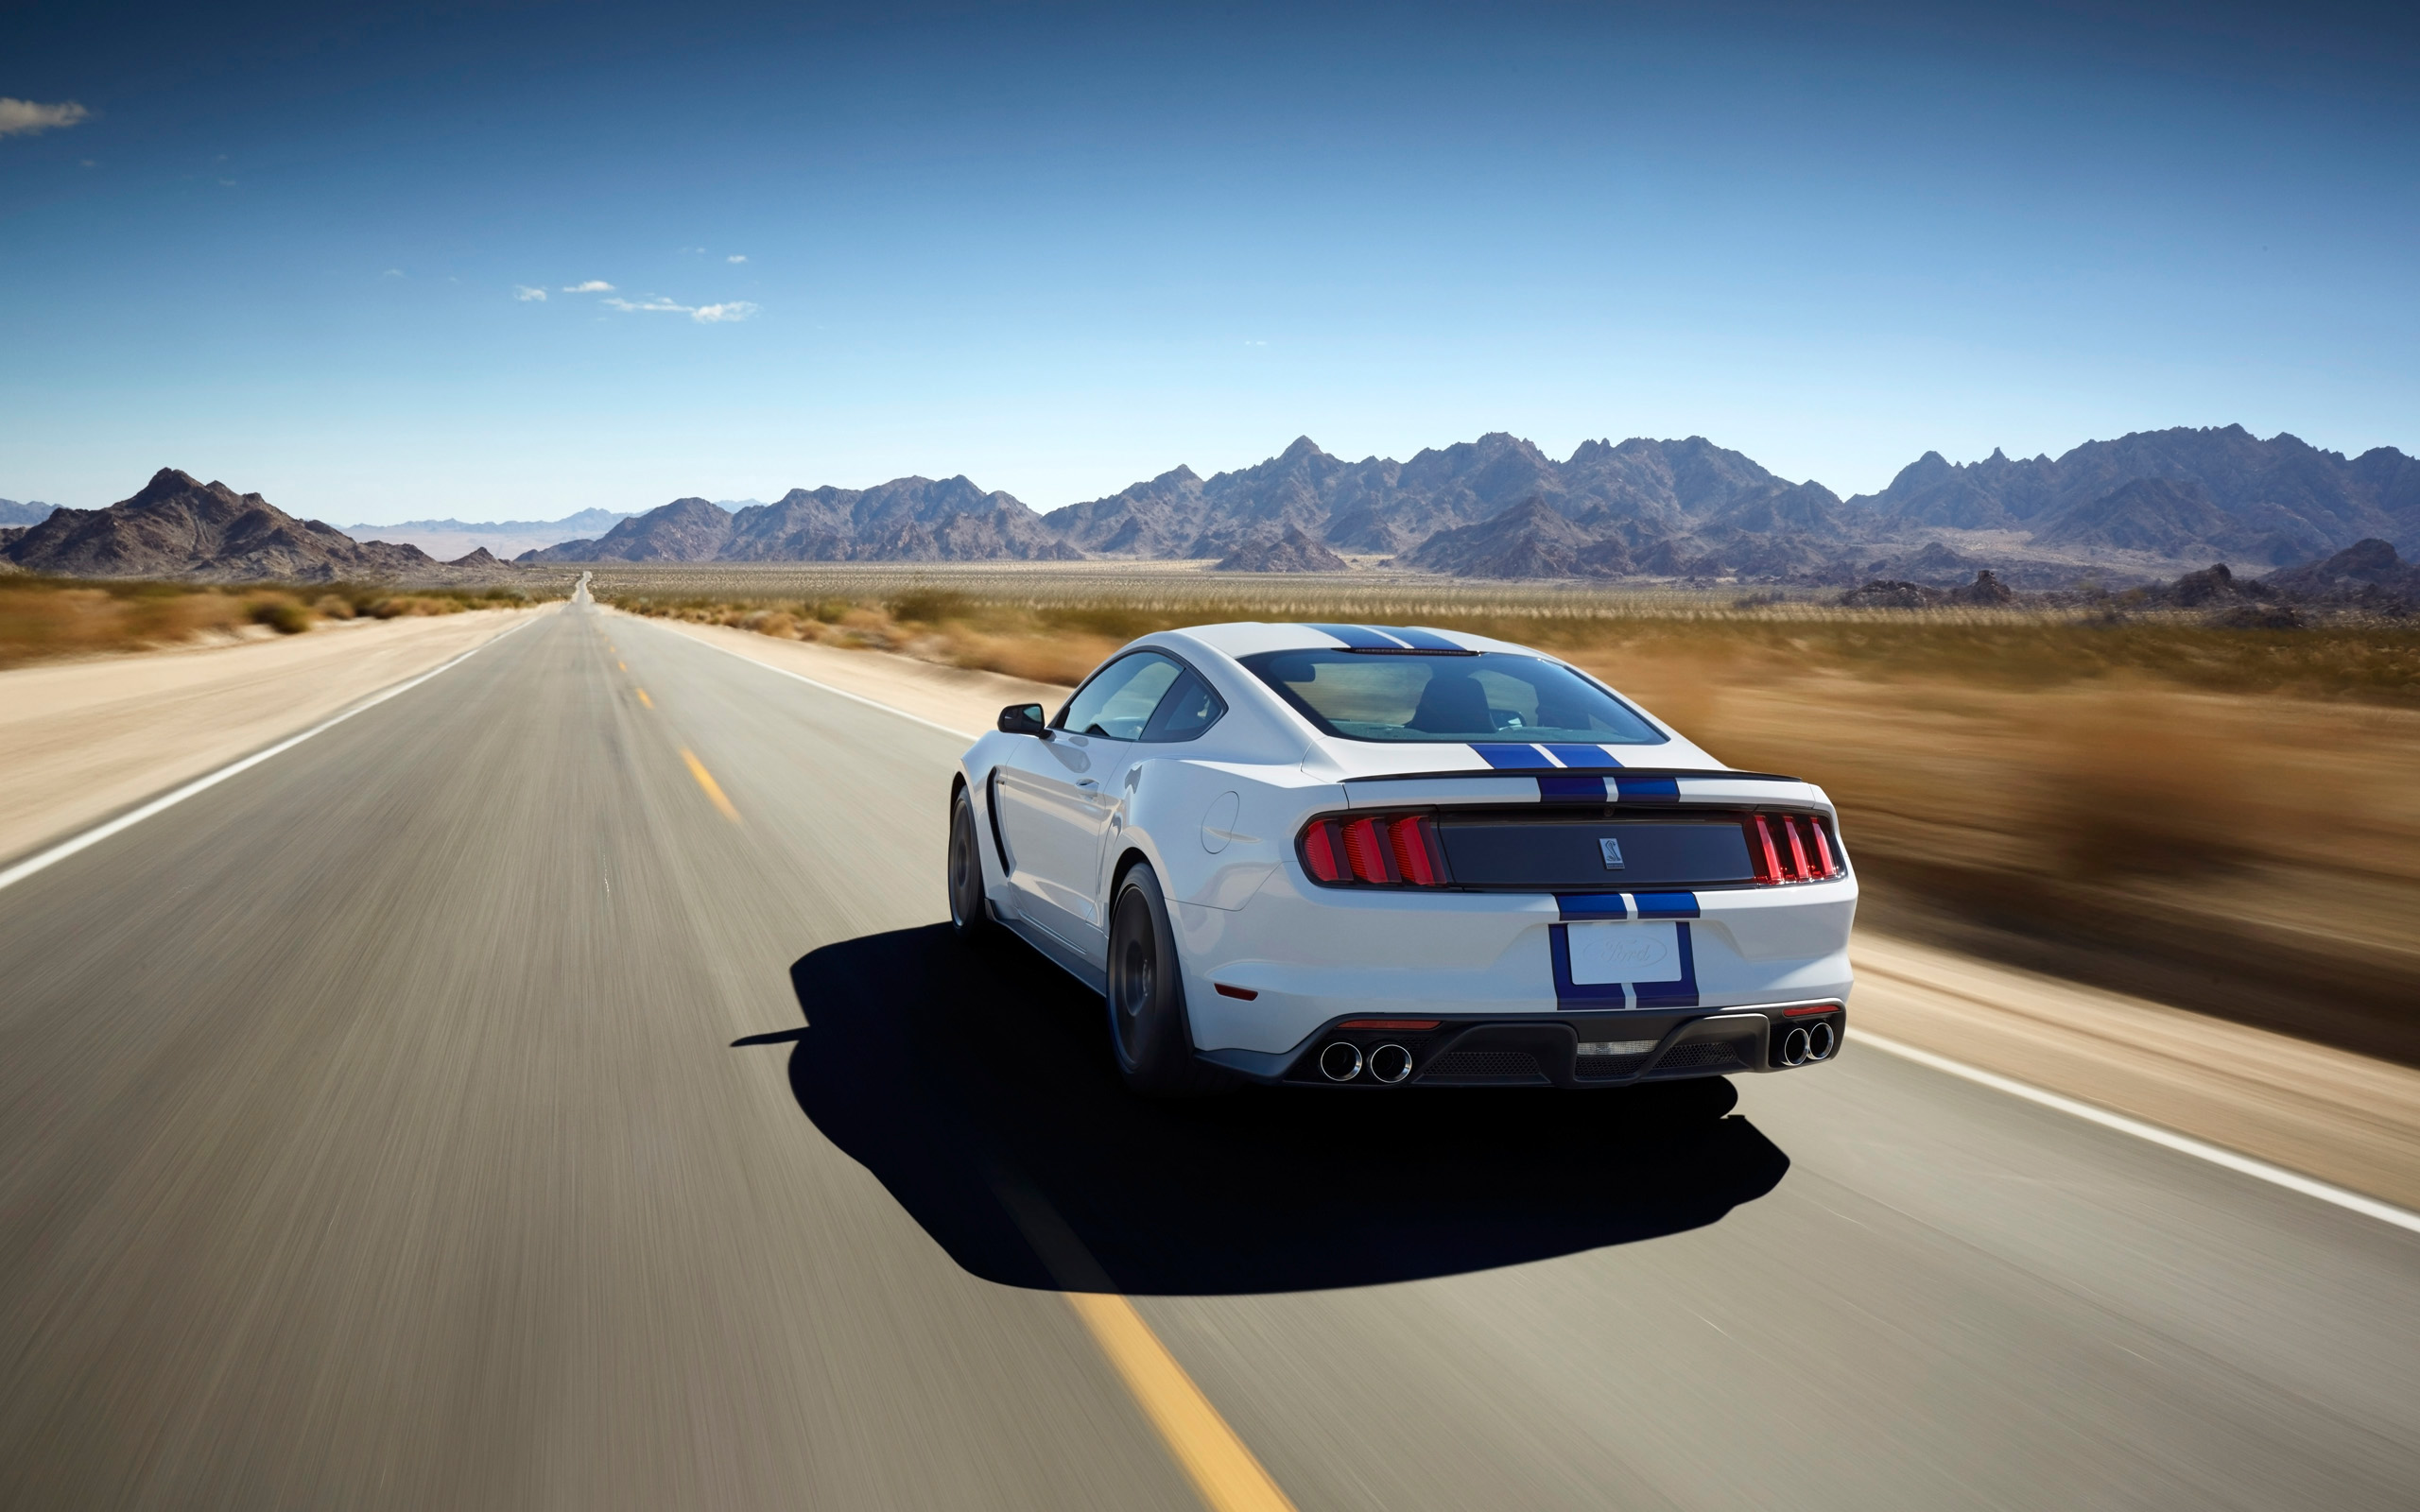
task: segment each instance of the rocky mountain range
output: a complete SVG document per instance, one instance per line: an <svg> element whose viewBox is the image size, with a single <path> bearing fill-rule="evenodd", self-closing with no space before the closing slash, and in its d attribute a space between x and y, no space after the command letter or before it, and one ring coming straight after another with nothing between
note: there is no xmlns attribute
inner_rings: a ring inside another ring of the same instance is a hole
<svg viewBox="0 0 2420 1512"><path fill-rule="evenodd" d="M436 558L450 559L481 548L506 559L533 549L543 549L569 540L597 538L628 516L630 512L590 507L558 520L465 521L452 518L410 520L388 524L358 524L337 527L356 541L415 545Z"/></svg>
<svg viewBox="0 0 2420 1512"><path fill-rule="evenodd" d="M26 527L40 523L59 507L41 501L20 501L0 499L0 527Z"/></svg>
<svg viewBox="0 0 2420 1512"><path fill-rule="evenodd" d="M1213 566L1216 571L1264 573L1330 573L1350 571L1350 562L1330 549L1290 524L1279 530L1260 532L1246 539Z"/></svg>
<svg viewBox="0 0 2420 1512"><path fill-rule="evenodd" d="M683 561L1072 559L1080 557L1214 558L1230 570L1327 571L1335 554L1391 557L1394 567L1477 577L1701 578L1851 584L1876 577L1948 586L1988 567L2015 587L2058 587L2085 576L2147 583L2221 558L2267 567L2314 559L2371 538L2420 548L2420 461L2386 447L2349 459L2282 434L2266 440L2234 426L2139 433L2020 462L2000 455L1962 466L1927 452L1878 493L1843 499L1816 481L1794 482L1705 438L1588 440L1563 461L1505 432L1397 460L1337 458L1305 438L1258 465L1204 477L1183 466L1108 496L1042 513L964 479L901 478L868 490L807 489L735 512L692 497L623 521L602 535L525 554L522 561Z"/></svg>
<svg viewBox="0 0 2420 1512"><path fill-rule="evenodd" d="M163 468L139 493L101 509L59 508L30 527L0 530L0 560L20 571L80 577L174 577L210 581L475 580L510 576L514 570L484 553L446 564L409 545L361 543L324 523L295 519L255 493L239 494L221 482L203 483L180 471Z"/></svg>
<svg viewBox="0 0 2420 1512"><path fill-rule="evenodd" d="M1084 554L1057 537L1041 517L1008 493L983 491L962 475L938 481L918 476L898 478L867 490L795 489L776 501L728 511L702 498L683 498L622 522L597 539L569 541L516 558L524 562L1077 559Z"/></svg>

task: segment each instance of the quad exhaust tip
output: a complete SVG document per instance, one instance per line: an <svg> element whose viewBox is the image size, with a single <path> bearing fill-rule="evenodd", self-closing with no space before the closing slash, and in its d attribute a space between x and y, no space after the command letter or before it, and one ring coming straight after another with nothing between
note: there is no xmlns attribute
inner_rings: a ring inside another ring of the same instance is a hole
<svg viewBox="0 0 2420 1512"><path fill-rule="evenodd" d="M1323 1048L1319 1057L1318 1063L1322 1074L1333 1082L1348 1082L1356 1078L1363 1068L1364 1060L1360 1048L1347 1041L1336 1041Z"/></svg>
<svg viewBox="0 0 2420 1512"><path fill-rule="evenodd" d="M1790 1028L1780 1042L1779 1058L1783 1065L1792 1067L1826 1060L1836 1052L1840 1042L1839 1030L1830 1021L1820 1021L1810 1025Z"/></svg>
<svg viewBox="0 0 2420 1512"><path fill-rule="evenodd" d="M1411 1073L1413 1062L1410 1053L1399 1044L1389 1043L1377 1047L1369 1054L1368 1064L1372 1075L1379 1082L1390 1085L1402 1083Z"/></svg>

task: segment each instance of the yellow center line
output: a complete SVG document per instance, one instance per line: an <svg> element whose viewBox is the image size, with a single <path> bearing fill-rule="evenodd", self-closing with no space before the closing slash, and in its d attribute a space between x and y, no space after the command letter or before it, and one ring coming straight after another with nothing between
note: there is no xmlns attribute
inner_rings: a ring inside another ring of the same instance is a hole
<svg viewBox="0 0 2420 1512"><path fill-rule="evenodd" d="M740 816L711 775L695 755L684 747L681 754L694 779L722 815L734 823L740 823Z"/></svg>
<svg viewBox="0 0 2420 1512"><path fill-rule="evenodd" d="M637 697L644 707L651 710L653 706L651 699L644 688L639 688L635 690Z"/></svg>
<svg viewBox="0 0 2420 1512"><path fill-rule="evenodd" d="M1114 1293L1063 1293L1135 1397L1207 1506L1215 1512L1295 1512L1294 1505L1183 1368L1127 1297Z"/></svg>
<svg viewBox="0 0 2420 1512"><path fill-rule="evenodd" d="M621 671L627 673L629 669L626 662L617 661L617 668Z"/></svg>

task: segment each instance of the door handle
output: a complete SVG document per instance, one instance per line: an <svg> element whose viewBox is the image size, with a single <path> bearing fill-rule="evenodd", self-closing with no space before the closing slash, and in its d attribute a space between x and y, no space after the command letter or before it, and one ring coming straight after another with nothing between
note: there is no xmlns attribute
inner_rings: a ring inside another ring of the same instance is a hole
<svg viewBox="0 0 2420 1512"><path fill-rule="evenodd" d="M1098 780L1088 779L1080 779L1077 785L1089 789L1098 788Z"/></svg>

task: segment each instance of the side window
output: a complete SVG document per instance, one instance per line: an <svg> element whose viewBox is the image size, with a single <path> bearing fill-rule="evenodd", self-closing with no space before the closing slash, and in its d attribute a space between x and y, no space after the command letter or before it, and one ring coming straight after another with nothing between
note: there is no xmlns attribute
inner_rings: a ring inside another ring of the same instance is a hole
<svg viewBox="0 0 2420 1512"><path fill-rule="evenodd" d="M1184 669L1171 659L1150 652L1139 652L1112 662L1080 687L1060 717L1059 725L1072 733L1128 741L1139 740L1155 708Z"/></svg>
<svg viewBox="0 0 2420 1512"><path fill-rule="evenodd" d="M1142 737L1146 742L1176 742L1189 740L1208 730L1226 712L1222 699L1189 669L1180 677L1160 702Z"/></svg>

